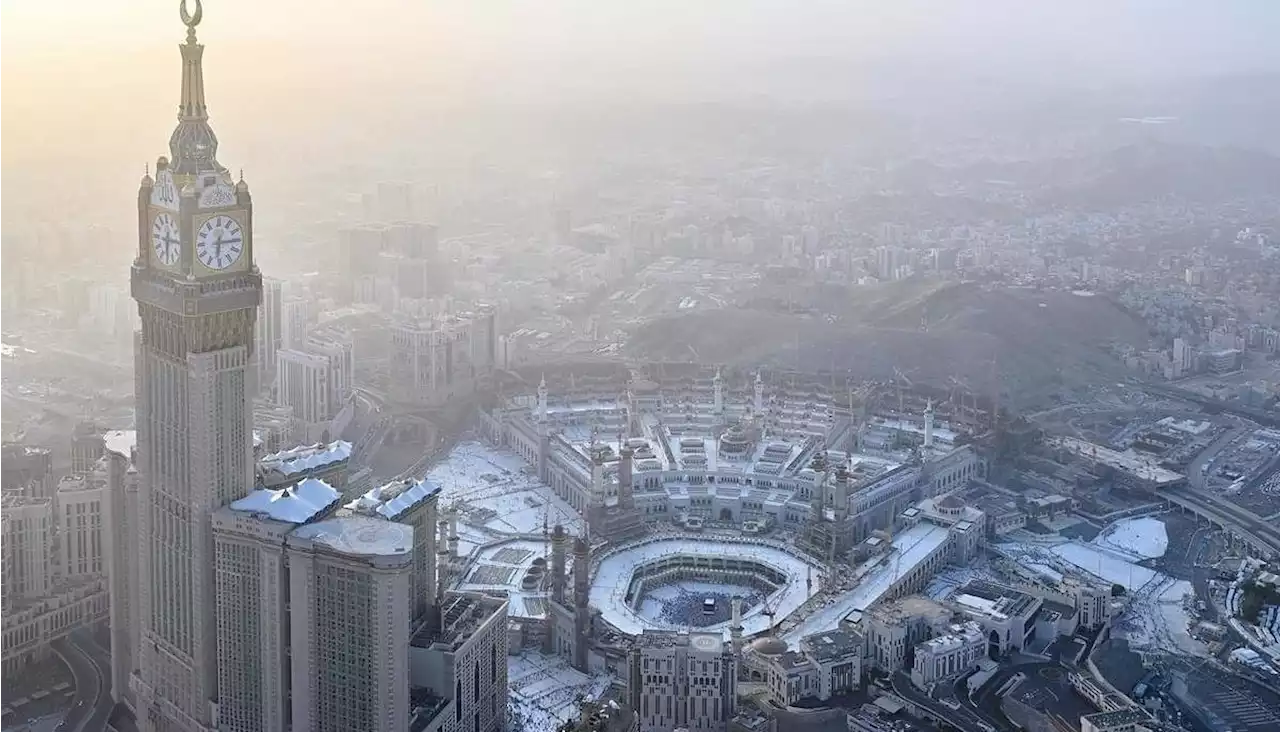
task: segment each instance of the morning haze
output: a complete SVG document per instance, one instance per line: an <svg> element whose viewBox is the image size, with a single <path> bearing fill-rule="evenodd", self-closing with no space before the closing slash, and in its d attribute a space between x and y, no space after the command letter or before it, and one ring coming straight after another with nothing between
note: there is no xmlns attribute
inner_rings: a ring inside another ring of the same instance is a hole
<svg viewBox="0 0 1280 732"><path fill-rule="evenodd" d="M864 0L362 0L6 0L0 11L2 349L3 729L225 732L1010 732L1033 729L1127 732L1280 730L1280 80L1280 5L1269 0L1018 1Z"/></svg>

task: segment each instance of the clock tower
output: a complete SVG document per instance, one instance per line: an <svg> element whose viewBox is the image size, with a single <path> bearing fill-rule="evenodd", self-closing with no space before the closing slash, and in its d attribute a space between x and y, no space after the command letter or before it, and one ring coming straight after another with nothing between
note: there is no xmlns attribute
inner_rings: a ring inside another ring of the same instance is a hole
<svg viewBox="0 0 1280 732"><path fill-rule="evenodd" d="M182 64L181 98L167 156L156 161L155 177L143 176L138 196L139 247L131 272L131 289L139 309L141 328L135 340L135 389L139 479L138 592L139 637L136 646L136 670L130 680L139 730L209 730L217 726L217 642L211 513L250 492L254 477L251 398L255 375L254 328L263 282L253 259L252 200L243 178L235 182L217 159L218 140L208 122L202 67L203 46L196 41L196 28L203 14L199 0L191 14L183 0L179 11L188 34L180 49Z"/></svg>

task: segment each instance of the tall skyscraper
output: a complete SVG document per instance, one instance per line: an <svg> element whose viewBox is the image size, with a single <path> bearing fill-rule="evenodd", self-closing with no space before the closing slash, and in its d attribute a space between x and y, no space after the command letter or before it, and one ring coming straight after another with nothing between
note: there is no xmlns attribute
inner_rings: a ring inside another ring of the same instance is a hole
<svg viewBox="0 0 1280 732"><path fill-rule="evenodd" d="M111 692L113 700L129 709L134 707L134 693L130 688L129 679L134 670L139 634L137 559L138 499L137 489L138 477L134 464L136 433L131 431L110 431L104 436L105 454L100 468L105 487L103 520L108 529L103 535L107 563L111 641Z"/></svg>
<svg viewBox="0 0 1280 732"><path fill-rule="evenodd" d="M396 732L409 729L409 689L410 591L414 560L414 530L408 525L365 516L344 516L298 527L286 539L289 575L292 729L328 732L363 730L370 732Z"/></svg>
<svg viewBox="0 0 1280 732"><path fill-rule="evenodd" d="M277 279L268 277L263 280L264 289L256 326L256 340L255 351L258 363L258 381L257 388L260 393L268 391L274 386L276 375L276 355L283 346L283 297L284 283Z"/></svg>
<svg viewBox="0 0 1280 732"><path fill-rule="evenodd" d="M179 11L188 34L180 48L182 68L178 123L169 141L169 157L157 160L154 178L144 175L138 197L139 247L131 273L132 293L138 304L141 323L135 346L135 385L139 496L139 641L136 676L129 681L137 696L135 714L141 730L208 730L215 726L218 676L212 513L251 492L254 478L251 391L255 379L254 326L262 295L262 278L253 260L251 197L243 178L236 182L216 158L218 139L209 125L202 68L203 47L195 36L203 13L199 0L191 13L184 0Z"/></svg>

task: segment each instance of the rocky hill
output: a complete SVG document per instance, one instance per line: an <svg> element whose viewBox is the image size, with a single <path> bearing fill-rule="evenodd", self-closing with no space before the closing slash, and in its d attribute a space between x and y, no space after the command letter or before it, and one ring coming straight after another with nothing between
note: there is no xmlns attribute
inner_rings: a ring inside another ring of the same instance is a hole
<svg viewBox="0 0 1280 732"><path fill-rule="evenodd" d="M746 366L757 364L785 368L847 371L859 378L892 380L898 368L911 380L945 387L954 377L968 383L974 391L989 392L998 369L1002 398L1011 407L1024 408L1046 403L1055 392L1078 391L1096 383L1115 380L1126 373L1107 348L1115 343L1143 347L1147 339L1146 326L1105 297L1020 289L986 287L975 284L903 282L864 288L827 288L805 294L803 303L791 302L791 308L804 312L788 312L773 294L760 293L744 300L752 306L699 312L655 320L635 328L627 344L627 354L638 358L688 360Z"/></svg>

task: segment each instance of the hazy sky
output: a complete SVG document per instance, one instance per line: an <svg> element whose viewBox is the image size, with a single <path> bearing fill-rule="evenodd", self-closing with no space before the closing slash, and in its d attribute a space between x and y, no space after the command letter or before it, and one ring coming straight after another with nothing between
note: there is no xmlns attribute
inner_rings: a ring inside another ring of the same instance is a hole
<svg viewBox="0 0 1280 732"><path fill-rule="evenodd" d="M414 46L421 57L437 59L436 50L472 59L519 60L541 56L598 57L607 62L659 60L668 56L741 60L799 53L859 57L864 54L897 56L955 54L1018 58L1035 65L1084 63L1089 58L1098 66L1145 61L1155 68L1275 66L1280 56L1274 41L1280 10L1272 0L970 0L760 0L426 0L361 0L208 0L202 33L223 43L248 43L257 53L284 39L303 47L371 50L392 43ZM5 60L34 52L72 51L79 57L142 48L180 36L175 0L60 0L5 0L2 13Z"/></svg>
<svg viewBox="0 0 1280 732"><path fill-rule="evenodd" d="M1114 80L1280 69L1280 0L595 0L207 0L202 26L210 110L223 141L236 140L237 159L259 160L258 149L294 143L314 126L375 125L379 115L480 99L608 102L656 98L706 99L747 94L871 96L922 81L1005 78L1049 84L1101 84ZM179 83L178 43L184 38L175 0L4 0L0 7L0 79L5 169L38 161L116 166L123 160L154 161L172 128Z"/></svg>

